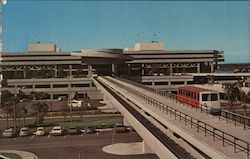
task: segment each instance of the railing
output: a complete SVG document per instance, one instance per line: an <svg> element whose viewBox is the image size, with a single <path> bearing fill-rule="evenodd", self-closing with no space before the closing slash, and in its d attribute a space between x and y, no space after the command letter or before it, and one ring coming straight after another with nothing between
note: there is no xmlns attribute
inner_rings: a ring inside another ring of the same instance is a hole
<svg viewBox="0 0 250 159"><path fill-rule="evenodd" d="M221 116L222 116L227 119L226 120L228 123L228 119L233 120L233 121L236 126L238 122L239 123L243 125L244 126L244 130L248 128L246 127L250 127L250 118L245 116L243 116L239 114L231 112L226 110L222 110L221 112Z"/></svg>
<svg viewBox="0 0 250 159"><path fill-rule="evenodd" d="M132 81L122 78L118 77L114 77L122 81L129 83L138 87L142 88L159 95L165 98L169 98L169 100L171 100L177 103L184 104L186 104L186 106L190 106L192 108L196 108L194 109L201 111L199 112L209 114L209 110L206 105L204 105L200 104L199 107L194 107L188 104L189 103L182 102L178 100L176 95L172 93L163 91L157 90L153 88L148 87L142 84ZM222 119L221 117L222 116L223 117L227 120L225 121L232 120L237 126L237 123L243 125L244 130L248 129L250 126L250 118L245 116L224 110L221 110L221 116L219 116L218 116L220 121ZM213 115L212 113L211 115Z"/></svg>
<svg viewBox="0 0 250 159"><path fill-rule="evenodd" d="M250 144L247 142L231 135L214 127L188 115L177 110L158 101L139 92L134 89L125 86L113 80L105 78L105 79L110 81L115 84L121 88L131 92L132 93L137 96L148 104L156 108L161 110L163 112L170 115L170 117L174 117L175 119L179 118L180 122L184 122L187 126L189 123L191 128L195 127L197 132L204 131L204 135L206 136L209 134L213 136L213 140L215 140L215 138L222 140L223 146L226 146L225 143L234 147L234 151L236 154L236 150L244 151L247 155L247 159L249 159L250 148Z"/></svg>

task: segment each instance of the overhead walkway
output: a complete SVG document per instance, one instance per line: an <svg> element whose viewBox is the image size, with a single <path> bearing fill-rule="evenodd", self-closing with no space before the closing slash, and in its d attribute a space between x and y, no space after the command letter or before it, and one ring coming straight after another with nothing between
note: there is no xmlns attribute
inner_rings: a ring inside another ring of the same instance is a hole
<svg viewBox="0 0 250 159"><path fill-rule="evenodd" d="M144 88L130 82L115 78L111 77L104 77L106 78L99 77L100 80L105 83L134 103L138 106L144 111L164 125L177 134L189 143L207 155L212 158L234 158L236 159L241 158L245 158L249 159L250 130L246 129L244 130L242 126L235 126L235 123L229 122L225 120L220 120L220 118L203 112L198 109L194 109L191 107L187 107L187 105L179 102L172 98L156 93Z"/></svg>

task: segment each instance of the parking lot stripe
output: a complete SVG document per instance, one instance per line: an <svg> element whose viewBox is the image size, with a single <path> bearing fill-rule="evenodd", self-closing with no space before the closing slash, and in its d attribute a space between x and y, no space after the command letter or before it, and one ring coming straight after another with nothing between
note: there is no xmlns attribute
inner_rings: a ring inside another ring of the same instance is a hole
<svg viewBox="0 0 250 159"><path fill-rule="evenodd" d="M36 136L34 135L33 135L29 138L32 139Z"/></svg>
<svg viewBox="0 0 250 159"><path fill-rule="evenodd" d="M15 140L16 140L16 138L12 139Z"/></svg>
<svg viewBox="0 0 250 159"><path fill-rule="evenodd" d="M50 138L50 135L48 135L48 138Z"/></svg>

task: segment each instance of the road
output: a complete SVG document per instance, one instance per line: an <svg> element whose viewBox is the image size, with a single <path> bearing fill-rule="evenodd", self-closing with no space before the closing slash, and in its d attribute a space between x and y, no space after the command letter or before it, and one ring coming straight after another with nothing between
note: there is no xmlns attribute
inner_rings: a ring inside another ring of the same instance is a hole
<svg viewBox="0 0 250 159"><path fill-rule="evenodd" d="M106 132L102 132L98 134L86 134L70 136L70 135L54 137L52 136L45 136L41 137L33 136L25 137L21 138L21 137L6 139L0 139L0 149L11 149L28 151L33 153L37 155L39 159L128 159L126 158L133 159L157 159L158 157L152 154L141 155L125 156L113 155L102 152L102 147L114 143L118 143L137 142L142 140L136 132L112 134L111 130Z"/></svg>

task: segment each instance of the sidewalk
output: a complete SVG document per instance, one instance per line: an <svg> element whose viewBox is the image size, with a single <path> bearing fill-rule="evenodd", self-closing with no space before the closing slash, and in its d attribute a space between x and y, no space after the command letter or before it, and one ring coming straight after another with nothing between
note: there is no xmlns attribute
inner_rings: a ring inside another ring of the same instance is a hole
<svg viewBox="0 0 250 159"><path fill-rule="evenodd" d="M0 150L0 153L13 153L18 155L23 159L38 159L38 157L34 154L30 152L25 151L13 150Z"/></svg>

